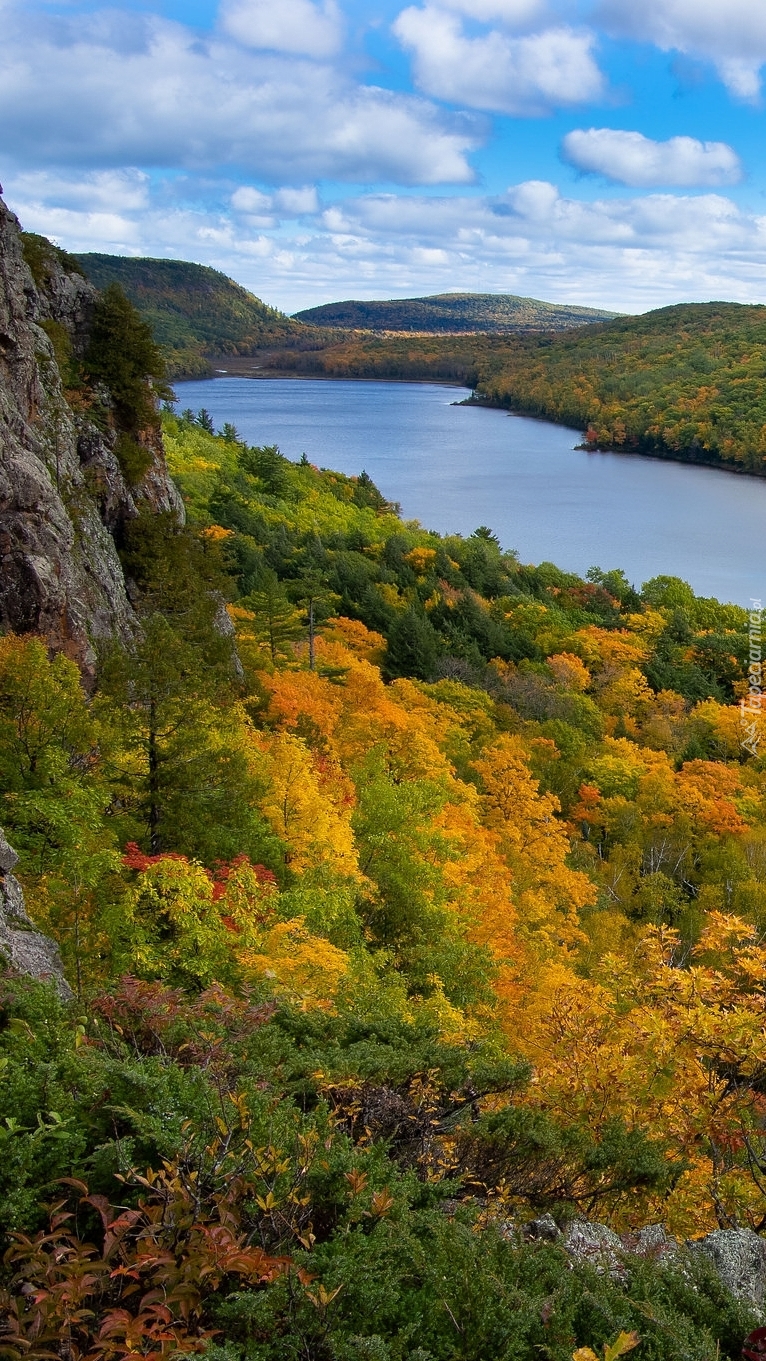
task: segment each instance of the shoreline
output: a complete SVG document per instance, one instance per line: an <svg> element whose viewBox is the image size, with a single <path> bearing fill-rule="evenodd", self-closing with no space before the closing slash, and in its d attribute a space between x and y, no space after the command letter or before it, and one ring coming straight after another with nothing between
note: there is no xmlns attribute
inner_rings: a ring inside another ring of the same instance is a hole
<svg viewBox="0 0 766 1361"><path fill-rule="evenodd" d="M471 392L470 386L458 379L416 377L410 378L383 377L300 372L293 370L271 370L260 367L248 369L231 366L224 368L216 368L212 373L189 375L170 379L171 387L188 382L204 382L226 377L243 378L256 381L272 379L282 381L296 380L326 382L343 382L392 384L397 385L405 384L449 387ZM468 405L473 404L466 401L453 403L453 405Z"/></svg>
<svg viewBox="0 0 766 1361"><path fill-rule="evenodd" d="M670 462L690 467L701 468L748 477L761 481L766 477L766 462L762 472L724 460L715 454L704 457L690 457L678 452L630 448L613 445L592 445L584 442L574 446L576 450L592 454L610 454L620 457L647 459L659 462ZM506 411L508 415L544 422L562 429L576 429L566 422L557 420L551 416L526 411L489 398L473 396L456 405Z"/></svg>
<svg viewBox="0 0 766 1361"><path fill-rule="evenodd" d="M216 368L214 372L171 380L174 386L189 382L206 382L225 377L245 378L252 380L339 382L423 385L446 387L472 391L467 384L456 379L418 378L384 378L375 376L312 374L293 371L269 370L253 365L252 360L235 358L226 362L226 368ZM766 477L766 463L762 472L722 460L716 456L691 458L680 453L625 448L621 446L594 446L581 443L573 445L573 449L591 454L609 454L624 458L647 459L658 462L669 462L763 481ZM486 397L472 395L451 405L504 411L510 416L515 416L574 431L576 427L552 417L526 411Z"/></svg>

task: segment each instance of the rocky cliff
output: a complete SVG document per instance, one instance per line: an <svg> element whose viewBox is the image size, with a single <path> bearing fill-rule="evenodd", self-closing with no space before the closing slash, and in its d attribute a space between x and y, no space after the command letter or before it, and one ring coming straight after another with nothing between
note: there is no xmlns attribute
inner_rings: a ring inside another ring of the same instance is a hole
<svg viewBox="0 0 766 1361"><path fill-rule="evenodd" d="M97 413L87 393L67 391L66 355L77 361L85 352L98 294L73 261L40 238L23 238L17 219L0 200L0 629L43 634L52 648L78 660L86 677L93 672L96 645L109 637L129 637L136 623L115 544L125 523L144 510L184 515L181 500L165 468L159 436L152 429L142 433L149 465L136 485L129 485L117 457L117 431L108 416L110 392L98 392Z"/></svg>
<svg viewBox="0 0 766 1361"><path fill-rule="evenodd" d="M62 963L58 948L54 941L39 931L26 912L22 888L13 873L18 857L0 829L0 966L7 966L15 973L25 974L43 980L53 982L61 998L66 1001L72 998L72 992L64 976Z"/></svg>

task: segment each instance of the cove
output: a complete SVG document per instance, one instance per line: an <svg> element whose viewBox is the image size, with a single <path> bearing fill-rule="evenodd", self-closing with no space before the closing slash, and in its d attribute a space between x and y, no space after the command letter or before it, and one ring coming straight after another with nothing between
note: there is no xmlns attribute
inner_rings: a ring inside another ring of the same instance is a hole
<svg viewBox="0 0 766 1361"><path fill-rule="evenodd" d="M365 469L385 496L400 503L403 515L439 532L469 534L482 523L490 526L506 549L516 549L523 562L551 561L563 569L584 574L589 567L622 568L636 586L658 574L681 576L699 594L745 605L766 595L763 543L766 520L766 481L712 468L673 463L638 456L577 450L582 432L493 408L455 406L469 394L465 388L425 383L225 377L176 383L177 410L207 408L218 430L228 420L249 444L276 444L287 457L298 460L304 452L312 463L354 475Z"/></svg>

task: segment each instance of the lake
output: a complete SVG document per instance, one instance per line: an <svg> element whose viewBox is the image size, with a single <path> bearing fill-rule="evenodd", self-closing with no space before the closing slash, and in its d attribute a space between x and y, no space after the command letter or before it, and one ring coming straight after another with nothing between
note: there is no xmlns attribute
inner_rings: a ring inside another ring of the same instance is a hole
<svg viewBox="0 0 766 1361"><path fill-rule="evenodd" d="M564 569L584 574L589 567L623 568L635 586L660 573L681 576L700 594L746 605L766 592L763 545L766 522L766 480L712 469L631 456L576 450L582 432L493 409L454 405L468 395L467 389L437 384L301 379L252 379L230 376L176 384L178 409L206 407L218 429L229 420L249 444L275 444L292 460L305 453L311 462L349 474L366 471L387 498L400 502L403 514L439 532L469 534L482 523L491 527L505 548L517 550L523 562L551 561Z"/></svg>

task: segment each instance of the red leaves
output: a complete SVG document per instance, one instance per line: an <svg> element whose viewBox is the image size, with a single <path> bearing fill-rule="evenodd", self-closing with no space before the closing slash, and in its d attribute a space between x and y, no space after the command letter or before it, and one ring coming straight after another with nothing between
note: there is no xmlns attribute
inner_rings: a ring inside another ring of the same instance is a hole
<svg viewBox="0 0 766 1361"><path fill-rule="evenodd" d="M95 1015L106 1020L120 1039L141 1054L169 1056L183 1066L206 1066L216 1058L226 1062L234 1045L269 1020L276 1008L274 1004L253 1005L233 995L217 984L213 984L192 1001L179 989L170 987L160 982L147 982L128 975L120 979L113 993L98 995L91 1004Z"/></svg>
<svg viewBox="0 0 766 1361"><path fill-rule="evenodd" d="M251 864L246 853L235 856L230 862L218 862L213 873L206 871L213 884L213 900L217 901L225 894L227 882L233 873L245 866L251 869L259 883L277 886L277 881L272 871L260 864ZM164 852L153 855L147 854L134 842L127 842L122 858L123 866L141 874L151 867L168 860L189 864L187 857L175 852Z"/></svg>
<svg viewBox="0 0 766 1361"><path fill-rule="evenodd" d="M217 862L213 877L213 901L218 901L225 895L228 882L233 873L245 866L250 868L254 874L259 884L277 887L277 881L275 875L261 864L251 864L247 855L240 854L228 862Z"/></svg>
<svg viewBox="0 0 766 1361"><path fill-rule="evenodd" d="M132 1179L147 1191L138 1208L116 1211L102 1195L90 1195L84 1184L66 1179L79 1196L78 1207L89 1206L98 1212L104 1232L101 1248L79 1237L76 1212L65 1210L65 1200L52 1207L50 1231L31 1238L17 1233L5 1261L15 1271L10 1290L0 1300L5 1321L3 1351L15 1361L37 1361L58 1356L58 1347L64 1337L69 1361L163 1361L172 1354L199 1352L213 1332L206 1319L206 1301L233 1275L243 1285L255 1286L271 1281L290 1267L290 1259L270 1257L261 1247L250 1245L240 1223L239 1202L244 1191L234 1182L200 1208L178 1167L168 1163L161 1172Z"/></svg>
<svg viewBox="0 0 766 1361"><path fill-rule="evenodd" d="M177 853L169 852L153 855L146 855L134 841L126 844L122 862L128 868L142 873L151 866L159 863L164 860L186 861L187 857Z"/></svg>

